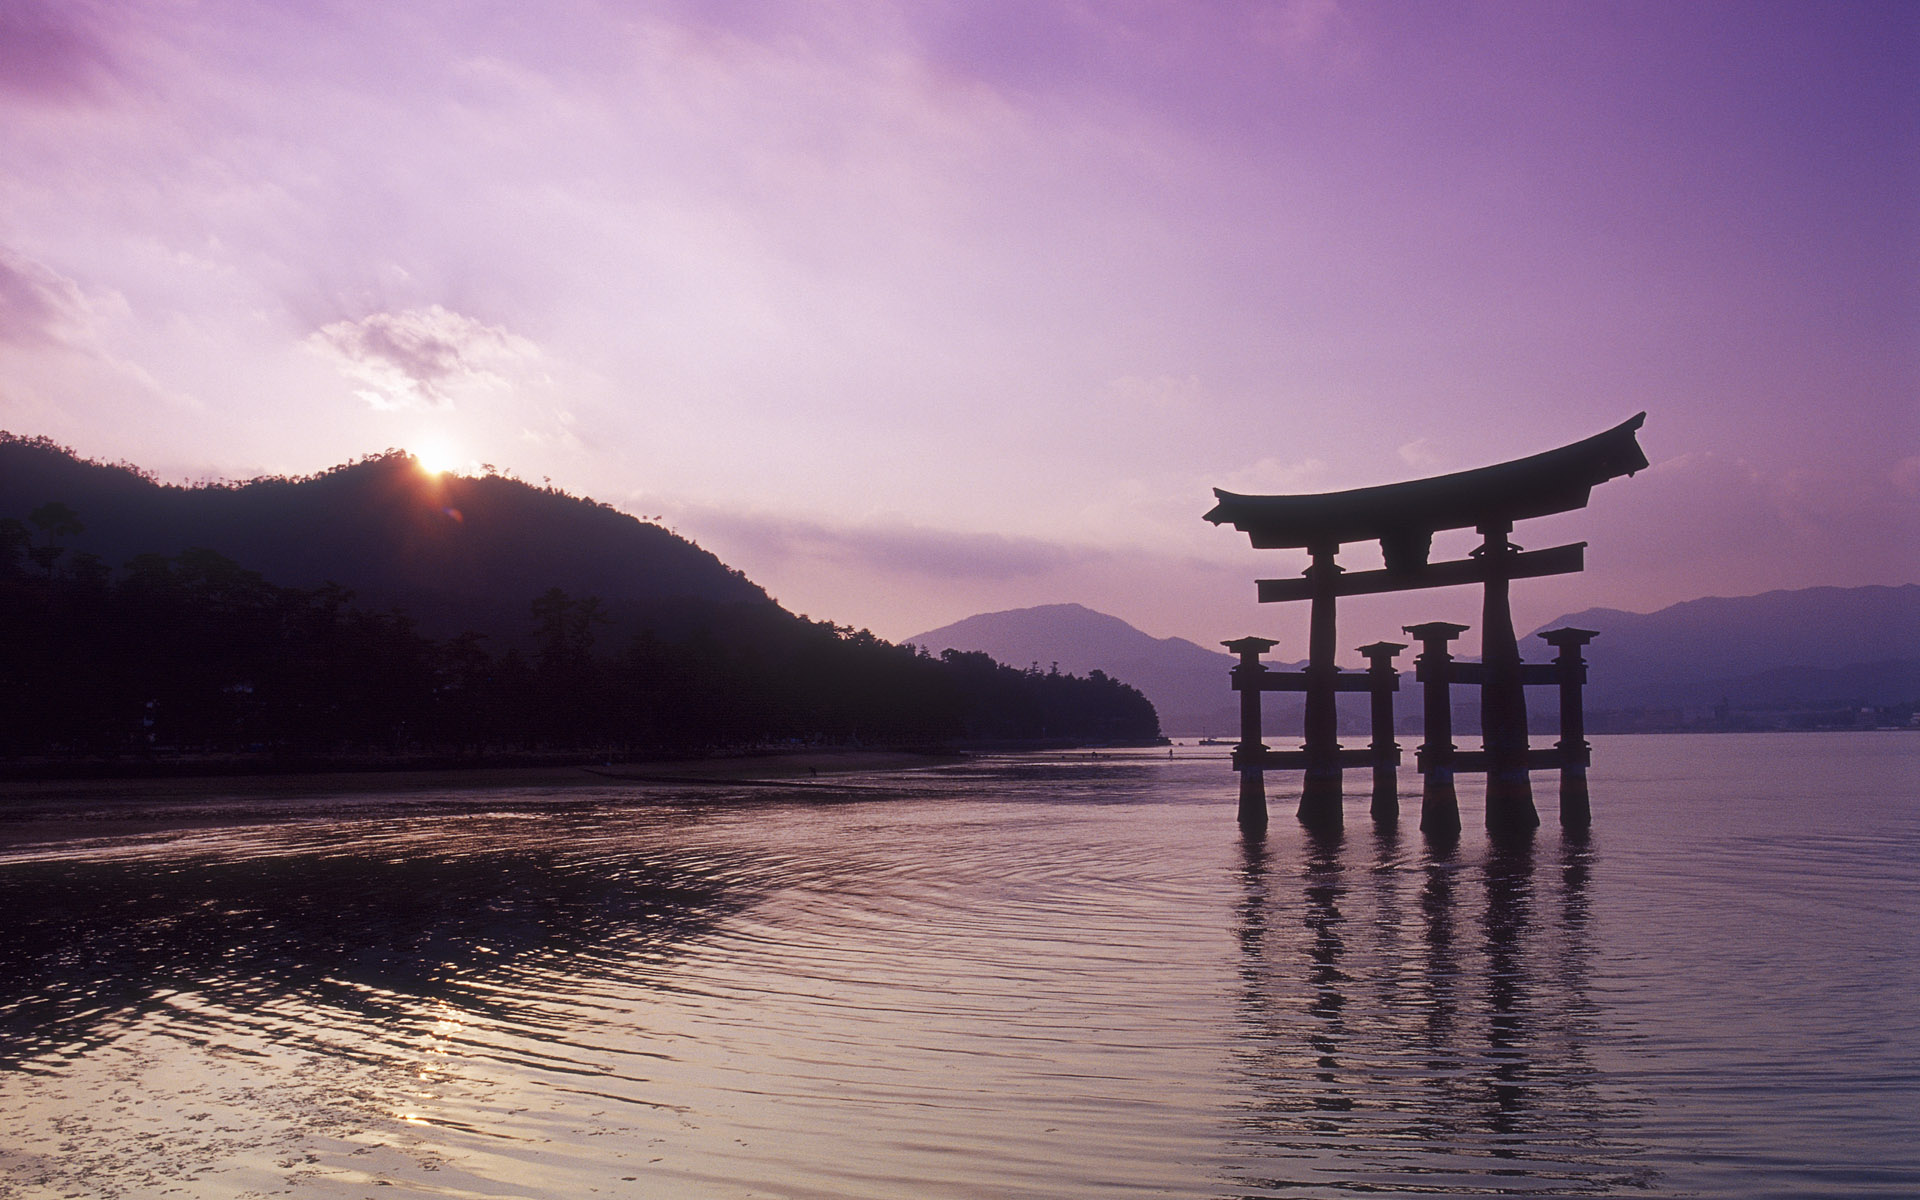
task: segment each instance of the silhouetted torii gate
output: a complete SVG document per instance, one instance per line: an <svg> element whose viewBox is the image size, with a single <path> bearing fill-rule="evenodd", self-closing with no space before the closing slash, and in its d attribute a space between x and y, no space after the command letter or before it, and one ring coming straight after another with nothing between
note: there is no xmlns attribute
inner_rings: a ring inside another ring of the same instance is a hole
<svg viewBox="0 0 1920 1200"><path fill-rule="evenodd" d="M1258 579L1260 602L1310 601L1309 661L1305 672L1271 672L1257 661L1275 642L1251 637L1224 643L1241 658L1233 682L1242 695L1242 735L1232 757L1240 778L1240 824L1262 830L1267 823L1264 770L1304 769L1299 819L1326 828L1342 823L1342 767L1371 766L1375 774L1374 816L1386 820L1398 816L1393 774L1400 755L1392 733L1391 694L1399 684L1391 659L1405 646L1384 641L1362 648L1372 666L1365 675L1341 675L1335 665L1335 600L1347 596L1469 584L1484 585L1481 664L1454 662L1445 646L1466 627L1438 621L1406 628L1423 643L1416 676L1426 687L1426 730L1418 764L1424 778L1421 828L1433 833L1459 829L1453 773L1484 770L1488 775L1486 820L1490 829L1538 825L1528 771L1558 767L1562 772L1562 822L1587 824L1586 755L1580 700L1584 671L1579 649L1596 634L1569 628L1542 635L1561 651L1555 663L1530 667L1521 662L1509 604L1511 580L1578 572L1584 567L1584 542L1524 553L1507 539L1516 521L1585 508L1593 486L1649 465L1634 436L1645 412L1604 433L1542 454L1455 474L1336 493L1250 496L1214 490L1219 502L1204 518L1246 532L1255 549L1306 548L1311 559L1302 579ZM1299 752L1270 751L1261 741L1260 693L1277 690L1305 691L1304 742ZM1524 685L1549 683L1561 688L1561 741L1553 750L1529 751ZM1373 697L1373 740L1366 750L1341 750L1337 738L1336 696L1339 691L1368 691ZM1479 685L1484 750L1460 753L1451 743L1450 684ZM1466 559L1428 563L1433 533L1470 526L1485 539ZM1348 573L1333 561L1342 544L1378 540L1383 548L1383 569Z"/></svg>

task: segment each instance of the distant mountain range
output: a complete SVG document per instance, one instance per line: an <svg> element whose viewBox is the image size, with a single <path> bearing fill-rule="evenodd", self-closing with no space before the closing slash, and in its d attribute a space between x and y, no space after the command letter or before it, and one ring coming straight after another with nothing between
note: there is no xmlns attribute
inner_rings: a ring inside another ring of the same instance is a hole
<svg viewBox="0 0 1920 1200"><path fill-rule="evenodd" d="M1160 715L1163 732L1173 735L1221 734L1237 730L1238 699L1230 689L1228 672L1236 661L1231 655L1179 638L1154 638L1115 617L1069 603L983 614L904 639L937 654L948 648L984 652L1004 663L1021 668L1036 665L1082 675L1096 668L1139 689L1152 701ZM1297 698L1277 695L1269 697L1273 729L1278 732L1298 725Z"/></svg>
<svg viewBox="0 0 1920 1200"><path fill-rule="evenodd" d="M1602 636L1586 648L1590 665L1589 708L1601 709L1710 707L1724 700L1734 707L1757 708L1790 704L1891 705L1920 699L1920 583L1899 586L1829 587L1774 591L1747 597L1697 599L1644 615L1599 607L1563 616L1541 628L1571 625L1600 631Z"/></svg>
<svg viewBox="0 0 1920 1200"><path fill-rule="evenodd" d="M1541 625L1541 630L1572 625L1601 633L1588 648L1588 710L1658 711L1641 726L1673 727L1685 723L1687 710L1752 710L1903 705L1920 699L1920 584L1894 587L1820 588L1690 601L1647 614L1592 608ZM1011 665L1051 664L1080 675L1097 668L1136 686L1156 704L1164 731L1174 736L1231 735L1237 731L1237 700L1228 683L1232 657L1180 638L1154 638L1113 617L1070 603L979 615L906 639L936 652L947 647L983 651ZM1299 699L1290 693L1267 696L1267 732L1282 737L1299 734ZM1396 706L1404 728L1418 719L1419 692L1404 684ZM1531 636L1522 638L1522 652L1529 661L1546 661L1553 652ZM1457 723L1463 732L1476 727L1471 693L1463 693ZM1552 717L1553 697L1532 691L1537 726ZM1343 710L1343 725L1350 731L1364 727L1364 714Z"/></svg>
<svg viewBox="0 0 1920 1200"><path fill-rule="evenodd" d="M550 588L599 598L614 622L606 640L648 625L668 632L718 605L775 606L764 590L693 542L599 503L496 475L473 478L430 475L404 453L376 456L308 477L195 487L164 485L130 466L91 463L46 440L0 435L0 516L24 521L32 510L52 500L68 505L85 525L85 532L60 539L72 553L92 553L113 569L139 554L177 555L192 546L212 549L284 587L313 587L332 581L352 590L363 606L400 608L436 637L473 629L508 645L531 630L530 601Z"/></svg>

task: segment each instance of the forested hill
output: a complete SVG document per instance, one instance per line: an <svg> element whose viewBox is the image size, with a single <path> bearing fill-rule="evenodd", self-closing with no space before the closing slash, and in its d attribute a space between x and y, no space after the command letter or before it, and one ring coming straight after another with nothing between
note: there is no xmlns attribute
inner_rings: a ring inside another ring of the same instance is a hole
<svg viewBox="0 0 1920 1200"><path fill-rule="evenodd" d="M283 587L311 588L331 581L350 590L363 607L402 609L427 632L441 637L476 629L503 645L523 637L529 629L528 599L556 586L574 596L597 596L620 634L684 625L714 604L771 605L765 591L687 539L596 502L494 474L475 478L429 475L404 453L391 452L300 479L266 478L243 483L184 487L161 484L132 466L91 463L48 441L0 433L0 517L22 518L46 502L63 503L77 515L85 531L60 538L72 554L92 554L113 569L141 554L176 555L189 548L209 548Z"/></svg>
<svg viewBox="0 0 1920 1200"><path fill-rule="evenodd" d="M133 761L196 763L211 757L286 765L417 759L496 760L546 754L645 757L777 743L892 744L1139 741L1159 735L1154 707L1135 689L1105 675L1012 669L978 653L930 654L853 629L790 614L744 577L692 543L599 504L497 477L441 480L395 452L304 479L197 488L164 487L132 468L87 463L44 441L0 437L0 708L0 774Z"/></svg>

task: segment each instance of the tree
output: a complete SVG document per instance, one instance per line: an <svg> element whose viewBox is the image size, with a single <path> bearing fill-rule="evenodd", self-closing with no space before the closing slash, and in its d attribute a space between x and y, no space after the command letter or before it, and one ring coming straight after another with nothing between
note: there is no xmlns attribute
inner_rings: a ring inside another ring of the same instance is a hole
<svg viewBox="0 0 1920 1200"><path fill-rule="evenodd" d="M25 525L15 517L0 518L0 578L12 577L17 571L17 560L27 552L30 546L30 535Z"/></svg>
<svg viewBox="0 0 1920 1200"><path fill-rule="evenodd" d="M74 511L64 502L52 501L33 509L28 516L28 521L44 532L47 540L44 546L29 548L28 555L51 576L56 560L65 549L55 541L56 537L76 536L86 529Z"/></svg>

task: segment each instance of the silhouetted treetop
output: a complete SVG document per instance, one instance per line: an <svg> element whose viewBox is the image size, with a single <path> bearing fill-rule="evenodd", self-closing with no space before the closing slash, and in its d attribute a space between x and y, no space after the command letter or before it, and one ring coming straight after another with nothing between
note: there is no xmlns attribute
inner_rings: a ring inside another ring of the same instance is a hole
<svg viewBox="0 0 1920 1200"><path fill-rule="evenodd" d="M429 630L446 635L473 628L503 639L523 636L528 588L550 586L598 598L626 633L648 623L686 623L688 612L716 605L772 605L765 591L689 540L597 502L497 475L473 477L431 475L406 453L394 450L299 479L271 478L190 487L162 484L134 467L86 461L46 439L0 433L0 514L25 515L53 502L85 516L85 532L58 535L61 548L90 552L116 568L140 553L176 554L192 546L217 550L281 586L310 587L337 581L373 605L403 607ZM0 554L33 553L0 536Z"/></svg>

